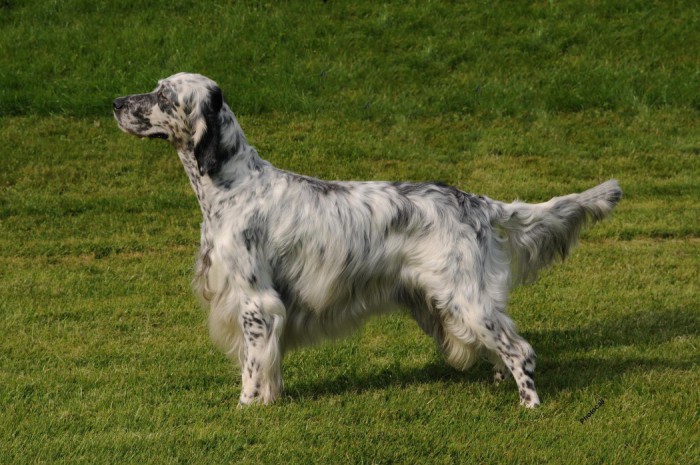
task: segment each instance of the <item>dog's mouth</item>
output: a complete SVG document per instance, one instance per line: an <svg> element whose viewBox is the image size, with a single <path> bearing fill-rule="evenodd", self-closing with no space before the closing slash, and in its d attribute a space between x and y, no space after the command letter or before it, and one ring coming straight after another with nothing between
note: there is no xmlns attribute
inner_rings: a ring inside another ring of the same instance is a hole
<svg viewBox="0 0 700 465"><path fill-rule="evenodd" d="M151 134L147 136L150 139L161 139L166 140L168 139L168 135L164 133L154 133L156 134Z"/></svg>
<svg viewBox="0 0 700 465"><path fill-rule="evenodd" d="M141 138L155 139L168 140L169 138L168 134L163 132L158 132L150 134L144 134L128 125L123 124L123 123L117 114L115 113L116 118L118 123L118 127L124 132Z"/></svg>

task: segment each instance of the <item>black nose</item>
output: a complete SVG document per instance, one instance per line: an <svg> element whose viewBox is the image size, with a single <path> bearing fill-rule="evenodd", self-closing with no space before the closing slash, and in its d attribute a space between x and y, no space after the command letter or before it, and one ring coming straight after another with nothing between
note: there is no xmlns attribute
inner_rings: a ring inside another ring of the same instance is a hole
<svg viewBox="0 0 700 465"><path fill-rule="evenodd" d="M119 98L115 99L113 103L113 108L116 112L116 110L120 110L126 106L127 104L127 100L124 96Z"/></svg>

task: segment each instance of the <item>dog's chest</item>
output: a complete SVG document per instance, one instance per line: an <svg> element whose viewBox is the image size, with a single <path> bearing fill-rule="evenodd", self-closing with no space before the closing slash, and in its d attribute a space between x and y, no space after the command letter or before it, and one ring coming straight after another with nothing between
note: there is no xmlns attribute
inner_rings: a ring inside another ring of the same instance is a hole
<svg viewBox="0 0 700 465"><path fill-rule="evenodd" d="M223 292L232 287L242 287L249 286L259 279L256 269L260 268L259 243L263 234L261 227L253 217L254 213L252 209L242 209L242 211L230 211L225 215L210 218L204 221L201 226L201 242L195 277L196 287L205 301L210 301Z"/></svg>

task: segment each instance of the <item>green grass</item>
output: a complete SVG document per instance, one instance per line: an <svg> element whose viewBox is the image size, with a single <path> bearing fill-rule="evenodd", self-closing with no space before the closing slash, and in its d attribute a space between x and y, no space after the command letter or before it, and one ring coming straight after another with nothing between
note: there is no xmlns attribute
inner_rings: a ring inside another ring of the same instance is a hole
<svg viewBox="0 0 700 465"><path fill-rule="evenodd" d="M700 72L695 44L700 42L700 12L693 2L398 2L381 5L370 2L211 3L186 1L121 2L0 0L0 462L7 463L602 463L693 463L699 461L700 269ZM138 140L119 132L109 113L114 96L150 90L160 78L181 70L199 71L220 82L247 135L263 156L282 168L330 179L440 180L496 198L538 201L616 177L626 193L612 219L588 231L570 260L543 273L536 284L514 290L509 309L538 354L537 384L544 405L534 412L521 409L512 383L493 387L487 362L463 374L449 368L409 318L395 315L374 320L352 338L294 352L284 360L285 396L276 406L236 409L239 375L208 341L206 317L189 288L202 218L176 154L163 142ZM578 421L602 399L606 401L584 425Z"/></svg>

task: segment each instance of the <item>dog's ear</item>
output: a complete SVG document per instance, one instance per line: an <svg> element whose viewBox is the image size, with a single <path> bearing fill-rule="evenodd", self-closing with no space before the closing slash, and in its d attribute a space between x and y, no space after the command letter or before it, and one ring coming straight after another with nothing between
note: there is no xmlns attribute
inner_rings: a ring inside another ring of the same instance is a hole
<svg viewBox="0 0 700 465"><path fill-rule="evenodd" d="M221 164L225 157L220 148L220 129L219 114L223 104L223 96L219 87L214 87L209 91L208 101L202 104L200 111L200 118L203 120L198 122L198 126L205 126L197 131L201 133L198 140L195 138L194 154L197 162L199 171L201 175L207 174L211 176L220 170Z"/></svg>

